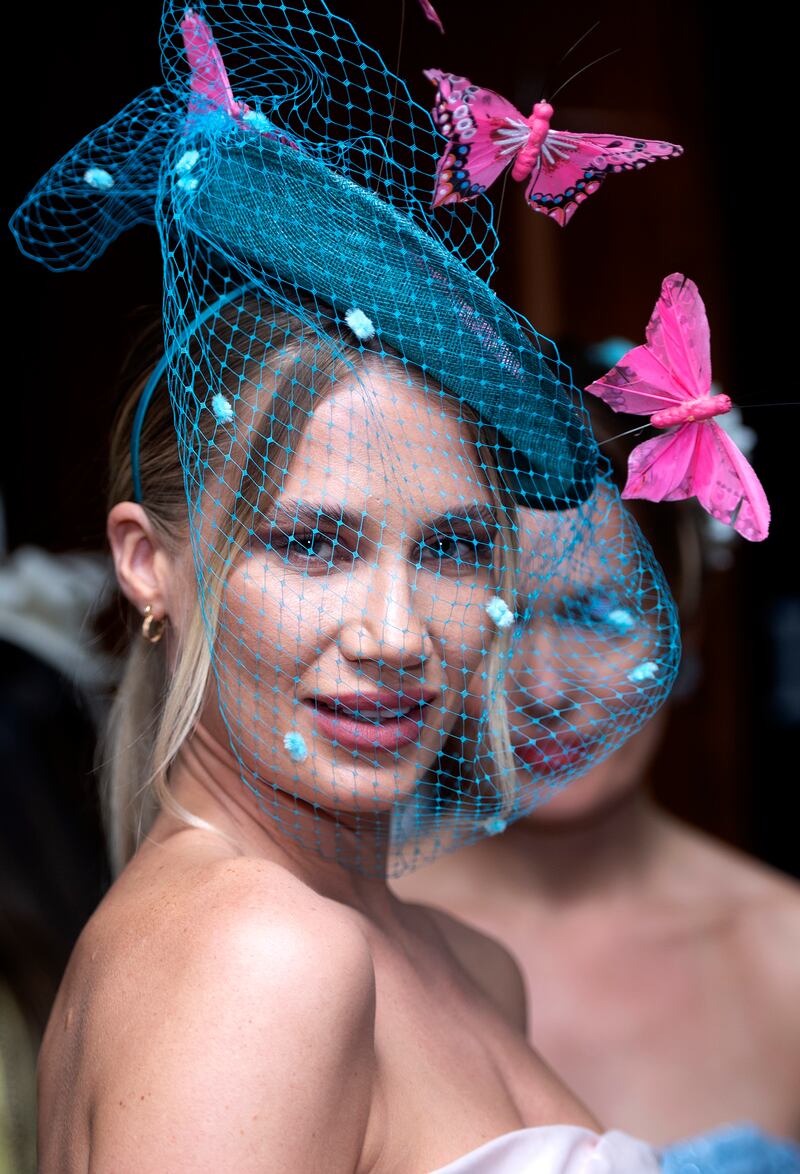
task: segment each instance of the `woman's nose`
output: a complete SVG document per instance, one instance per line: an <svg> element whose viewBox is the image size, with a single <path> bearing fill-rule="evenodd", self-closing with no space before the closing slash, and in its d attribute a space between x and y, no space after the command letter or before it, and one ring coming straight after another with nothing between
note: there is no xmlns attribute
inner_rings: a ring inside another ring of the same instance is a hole
<svg viewBox="0 0 800 1174"><path fill-rule="evenodd" d="M579 724L582 728L597 727L614 722L626 705L626 681L613 654L607 651L604 657L592 656L579 642L575 648L569 640L550 639L546 630L537 633L538 639L522 639L514 650L506 672L510 720L518 733L530 726L531 734L542 725L551 726L555 723ZM631 687L627 684L627 697Z"/></svg>
<svg viewBox="0 0 800 1174"><path fill-rule="evenodd" d="M358 603L343 622L340 633L340 649L348 660L370 660L405 669L422 663L433 654L433 641L428 630L429 617L421 616L414 609L414 594L409 563L398 559L384 566L374 565Z"/></svg>

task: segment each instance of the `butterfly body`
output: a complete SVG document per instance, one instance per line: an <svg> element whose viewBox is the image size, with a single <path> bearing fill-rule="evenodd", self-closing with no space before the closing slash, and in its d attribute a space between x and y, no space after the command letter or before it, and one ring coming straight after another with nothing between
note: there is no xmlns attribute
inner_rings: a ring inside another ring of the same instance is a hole
<svg viewBox="0 0 800 1174"><path fill-rule="evenodd" d="M729 412L733 406L730 397L723 393L701 396L662 410L657 411L650 416L650 424L662 429L686 423L698 423L711 419L715 416Z"/></svg>
<svg viewBox="0 0 800 1174"><path fill-rule="evenodd" d="M666 277L646 331L646 343L627 352L607 374L586 389L601 398L614 410L649 416L650 424L667 431L637 446L630 455L623 498L670 502L695 496L705 510L721 522L732 526L744 537L755 542L767 537L771 511L759 479L733 440L713 418L731 411L732 403L727 394L711 394L710 334L705 309L695 284L679 273Z"/></svg>
<svg viewBox="0 0 800 1174"><path fill-rule="evenodd" d="M553 114L553 108L549 103L543 102L535 105L531 117L523 121L527 131L526 141L514 158L512 170L512 178L519 182L525 181L530 175L540 156L550 130L550 124ZM522 125L515 120L507 118L503 122L512 129L508 131L501 125L496 126L494 134L497 139L508 138L513 142Z"/></svg>
<svg viewBox="0 0 800 1174"><path fill-rule="evenodd" d="M682 155L682 147L669 143L607 135L581 134L552 129L553 106L548 102L537 102L530 117L526 119L512 104L498 94L472 84L468 79L433 69L425 73L438 90L432 117L448 143L437 167L434 207L472 199L484 192L511 162L513 179L527 183L526 198L531 207L565 226L580 204L598 189L608 174L631 170L638 170L657 159Z"/></svg>

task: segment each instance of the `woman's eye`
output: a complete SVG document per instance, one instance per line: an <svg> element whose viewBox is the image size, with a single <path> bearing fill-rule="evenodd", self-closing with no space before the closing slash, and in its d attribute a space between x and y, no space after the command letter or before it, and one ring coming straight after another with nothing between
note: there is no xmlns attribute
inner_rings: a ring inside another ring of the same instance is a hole
<svg viewBox="0 0 800 1174"><path fill-rule="evenodd" d="M290 554L330 561L335 550L336 542L327 536L320 533L301 537L294 536L289 540L288 550Z"/></svg>
<svg viewBox="0 0 800 1174"><path fill-rule="evenodd" d="M435 559L452 558L458 558L462 553L459 542L455 539L451 537L441 536L434 536L427 541L421 549L421 556Z"/></svg>
<svg viewBox="0 0 800 1174"><path fill-rule="evenodd" d="M420 546L417 560L418 566L429 566L434 565L438 568L442 563L447 563L456 568L460 566L473 569L477 566L488 566L492 564L493 550L492 543L485 541L479 541L473 537L443 534L433 534Z"/></svg>
<svg viewBox="0 0 800 1174"><path fill-rule="evenodd" d="M562 623L569 623L596 629L601 629L613 635L625 636L636 626L637 620L635 614L621 603L614 595L598 592L587 592L563 602L561 612L555 617Z"/></svg>
<svg viewBox="0 0 800 1174"><path fill-rule="evenodd" d="M344 557L350 559L351 555L334 536L316 531L297 531L290 534L274 531L268 538L267 546L282 558L293 565L308 569L324 567L329 568Z"/></svg>

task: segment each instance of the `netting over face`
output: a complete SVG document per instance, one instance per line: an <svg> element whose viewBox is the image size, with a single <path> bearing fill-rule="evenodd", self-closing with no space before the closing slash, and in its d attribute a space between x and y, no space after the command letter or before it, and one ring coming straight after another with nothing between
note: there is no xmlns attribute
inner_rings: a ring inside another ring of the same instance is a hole
<svg viewBox="0 0 800 1174"><path fill-rule="evenodd" d="M495 240L486 203L429 214L438 151L429 117L351 29L317 0L307 6L223 4L190 13L167 6L163 23L166 88L151 91L82 143L39 183L12 223L23 249L54 268L87 265L123 227L155 215L164 249L165 388L156 377L148 392L170 396L187 499L186 542L191 544L213 675L202 720L232 752L255 801L287 838L366 873L399 872L458 844L498 831L619 745L655 711L673 682L678 652L674 608L652 554L613 489L578 397L550 344L496 298L483 279L490 270Z"/></svg>

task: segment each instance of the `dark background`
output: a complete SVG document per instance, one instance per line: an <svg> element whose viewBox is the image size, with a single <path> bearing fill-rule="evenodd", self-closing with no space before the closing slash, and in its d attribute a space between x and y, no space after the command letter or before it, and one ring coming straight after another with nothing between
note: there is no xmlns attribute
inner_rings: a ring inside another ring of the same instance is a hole
<svg viewBox="0 0 800 1174"><path fill-rule="evenodd" d="M752 404L798 399L791 355L795 301L787 254L797 205L788 170L793 166L790 37L767 5L734 22L727 7L679 2L662 5L633 0L547 5L500 0L478 7L437 0L447 37L425 21L414 0L407 0L401 69L418 101L429 105L434 92L420 70L435 65L497 90L528 112L550 70L549 92L582 64L614 48L620 51L577 78L556 101L556 127L660 137L684 144L685 156L632 176L612 177L564 229L525 208L522 188L509 182L503 205L498 290L526 312L540 331L579 347L616 334L640 340L664 275L680 270L697 281L710 313L714 375L736 402ZM705 676L699 691L677 714L658 771L658 788L673 808L785 870L799 870L792 815L800 702L800 598L795 567L798 408L745 409L745 421L760 434L754 462L773 506L772 534L763 545L739 544L737 568L711 581L706 607ZM160 302L160 257L154 230L140 227L118 240L88 272L54 275L18 255L8 234L4 240L8 330L0 482L6 510L8 549L33 542L53 551L100 548L103 539L106 450L119 366L144 320L140 309ZM45 170L81 137L159 79L157 32L161 6L152 0L131 5L14 6L4 17L8 82L4 126L8 214ZM401 5L340 0L334 5L393 66L397 58ZM598 18L601 24L563 66L552 69L567 47Z"/></svg>

